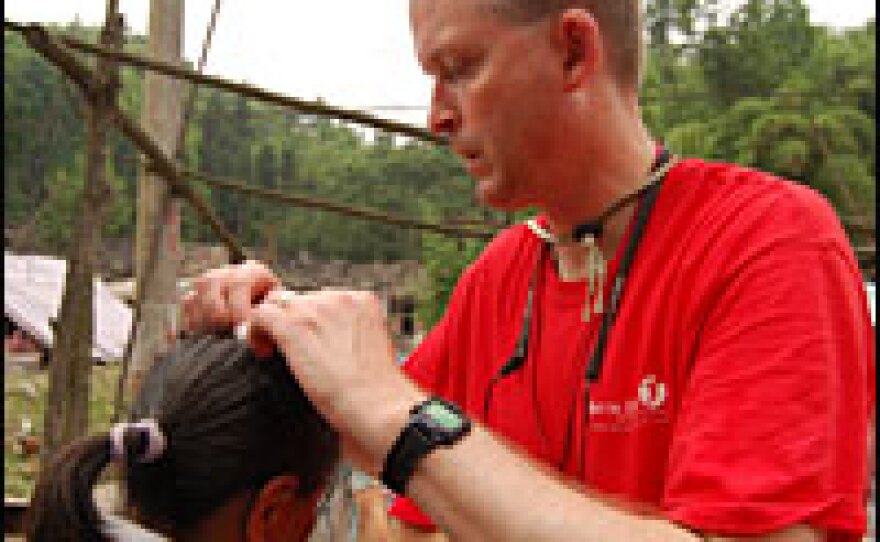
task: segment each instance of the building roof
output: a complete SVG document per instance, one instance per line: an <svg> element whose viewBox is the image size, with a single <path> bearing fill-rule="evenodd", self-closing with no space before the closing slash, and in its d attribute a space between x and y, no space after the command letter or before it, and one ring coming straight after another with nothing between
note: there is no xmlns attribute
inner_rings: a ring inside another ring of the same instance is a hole
<svg viewBox="0 0 880 542"><path fill-rule="evenodd" d="M39 255L16 255L5 251L4 256L4 314L45 347L51 347L54 337L50 322L57 318L60 309L67 269L66 261ZM132 322L132 312L100 279L95 279L94 311L95 329L92 353L94 357L106 361L119 360L123 355Z"/></svg>

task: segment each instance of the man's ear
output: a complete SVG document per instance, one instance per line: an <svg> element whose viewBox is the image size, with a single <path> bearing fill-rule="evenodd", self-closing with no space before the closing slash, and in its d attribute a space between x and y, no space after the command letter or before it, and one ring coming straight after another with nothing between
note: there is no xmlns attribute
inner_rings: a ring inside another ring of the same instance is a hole
<svg viewBox="0 0 880 542"><path fill-rule="evenodd" d="M603 43L597 21L588 11L581 9L568 9L563 12L559 20L558 35L562 52L565 90L574 90L586 86L593 78L604 58Z"/></svg>
<svg viewBox="0 0 880 542"><path fill-rule="evenodd" d="M307 539L315 523L317 499L312 496L297 497L298 479L292 475L282 475L269 480L260 490L256 497L247 520L247 542L302 541Z"/></svg>

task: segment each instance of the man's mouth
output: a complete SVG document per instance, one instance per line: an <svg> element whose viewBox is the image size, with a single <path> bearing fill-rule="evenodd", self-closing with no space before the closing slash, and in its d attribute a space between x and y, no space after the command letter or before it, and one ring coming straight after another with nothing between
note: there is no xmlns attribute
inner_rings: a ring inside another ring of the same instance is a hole
<svg viewBox="0 0 880 542"><path fill-rule="evenodd" d="M460 157L466 168L470 169L473 165L482 161L482 154L477 150L469 148L458 147L453 149L456 154Z"/></svg>
<svg viewBox="0 0 880 542"><path fill-rule="evenodd" d="M465 168L470 176L475 177L480 177L488 175L490 171L490 164L483 152L475 146L460 144L452 144L452 150L462 161Z"/></svg>
<svg viewBox="0 0 880 542"><path fill-rule="evenodd" d="M489 164L480 153L473 153L471 154L464 155L464 161L465 167L469 174L474 177L479 177L487 175L489 172Z"/></svg>

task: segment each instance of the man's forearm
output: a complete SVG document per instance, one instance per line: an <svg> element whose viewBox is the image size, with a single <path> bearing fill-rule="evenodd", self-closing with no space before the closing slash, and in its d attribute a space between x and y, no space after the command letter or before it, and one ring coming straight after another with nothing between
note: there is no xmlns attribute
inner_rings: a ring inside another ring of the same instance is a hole
<svg viewBox="0 0 880 542"><path fill-rule="evenodd" d="M476 423L471 433L451 448L438 448L421 461L408 486L408 494L455 540L496 540L561 541L654 540L658 541L695 540L694 535L662 519L638 516L616 508L582 493L539 467L532 461L505 445ZM394 418L368 428L372 451L378 455L386 453L394 439L406 422L407 408L425 397L408 380L398 393L382 395L395 398L388 401L389 406L378 410L394 414ZM376 457L380 463L384 457Z"/></svg>
<svg viewBox="0 0 880 542"><path fill-rule="evenodd" d="M612 503L608 499L572 485L499 440L476 422L470 434L449 448L439 447L420 461L407 487L407 496L414 500L452 540L557 541L576 540L580 542L617 540L639 542L709 541L722 542L747 539L751 542L820 542L824 534L809 525L801 524L763 535L743 537L716 536L710 533L695 534L658 515L647 515L628 510L626 503ZM351 423L348 428L361 447L362 469L378 474L387 453L407 422L409 409L428 397L413 382L399 376L372 384L371 408L353 408L346 413ZM356 394L347 394L352 405L358 402Z"/></svg>
<svg viewBox="0 0 880 542"><path fill-rule="evenodd" d="M484 540L565 541L649 540L662 541L695 540L694 535L662 519L637 516L613 507L580 492L538 468L532 461L510 449L481 427L475 427L472 433L452 448L436 450L422 462L410 483L409 492L416 502L456 540Z"/></svg>

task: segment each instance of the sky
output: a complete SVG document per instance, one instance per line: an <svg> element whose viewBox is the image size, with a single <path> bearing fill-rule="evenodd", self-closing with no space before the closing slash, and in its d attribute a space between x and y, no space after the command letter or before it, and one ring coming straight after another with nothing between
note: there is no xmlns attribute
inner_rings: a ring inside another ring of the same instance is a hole
<svg viewBox="0 0 880 542"><path fill-rule="evenodd" d="M377 106L425 106L430 94L430 84L415 62L407 14L408 0L323 0L317 1L221 0L216 32L205 69L207 73L254 84L283 94L310 99L321 97L329 104L354 108ZM71 22L77 17L85 24L100 24L104 18L105 0L5 0L5 18L21 22ZM806 0L814 23L842 28L860 25L877 14L874 0ZM214 0L189 0L185 2L184 56L196 63ZM127 24L134 32L146 33L150 0L118 0ZM373 114L424 126L425 112L373 110ZM728 4L734 5L738 0L727 0Z"/></svg>

